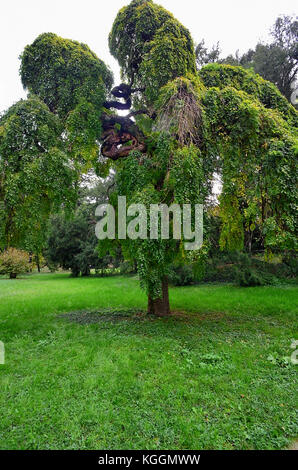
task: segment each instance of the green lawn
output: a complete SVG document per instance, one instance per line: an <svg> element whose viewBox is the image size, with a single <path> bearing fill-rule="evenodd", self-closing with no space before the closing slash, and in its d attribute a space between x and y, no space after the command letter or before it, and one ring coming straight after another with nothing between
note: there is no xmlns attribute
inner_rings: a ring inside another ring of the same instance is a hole
<svg viewBox="0 0 298 470"><path fill-rule="evenodd" d="M221 285L171 289L170 293L173 316L168 319L153 319L138 315L133 309L145 310L146 299L135 278L116 277L108 278L72 279L64 274L40 274L13 281L0 278L0 340L6 344L6 364L0 366L0 449L277 449L286 447L298 434L295 386L298 368L285 359L291 355L291 339L298 338L297 325L298 288L293 287L265 287L244 289ZM67 318L61 313L78 312ZM98 312L86 315L83 310Z"/></svg>

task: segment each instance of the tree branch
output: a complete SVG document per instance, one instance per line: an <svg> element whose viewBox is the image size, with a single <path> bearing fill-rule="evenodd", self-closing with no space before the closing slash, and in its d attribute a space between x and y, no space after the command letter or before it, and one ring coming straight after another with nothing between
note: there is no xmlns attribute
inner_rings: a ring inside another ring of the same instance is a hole
<svg viewBox="0 0 298 470"><path fill-rule="evenodd" d="M102 155L115 161L121 158L127 157L132 150L137 150L141 152L146 152L145 137L131 117L142 114L148 114L150 117L149 111L142 109L143 110L133 111L126 116L112 115L104 114L102 122L103 126L103 142L101 151ZM140 88L131 89L133 88L129 85L123 83L112 89L111 93L115 98L125 99L125 104L118 101L108 101L104 103L104 107L108 109L114 108L120 110L130 109L132 104L131 94L137 92L144 90Z"/></svg>

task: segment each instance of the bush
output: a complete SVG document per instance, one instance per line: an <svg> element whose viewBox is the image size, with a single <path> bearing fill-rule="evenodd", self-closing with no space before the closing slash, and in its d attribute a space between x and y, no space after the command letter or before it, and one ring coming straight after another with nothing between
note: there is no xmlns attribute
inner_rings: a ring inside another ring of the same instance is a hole
<svg viewBox="0 0 298 470"><path fill-rule="evenodd" d="M283 265L287 267L293 277L296 277L298 273L298 261L296 253L292 252L284 255L283 260Z"/></svg>
<svg viewBox="0 0 298 470"><path fill-rule="evenodd" d="M136 266L132 263L128 261L125 261L120 264L120 272L122 275L131 274L135 274L137 273Z"/></svg>
<svg viewBox="0 0 298 470"><path fill-rule="evenodd" d="M27 252L13 248L9 248L0 254L0 274L9 275L11 279L15 279L18 275L29 271L31 266L29 262L29 255Z"/></svg>
<svg viewBox="0 0 298 470"><path fill-rule="evenodd" d="M262 278L256 273L247 267L245 270L241 271L240 270L236 271L236 276L238 283L241 287L251 287L260 286L264 285L263 282Z"/></svg>
<svg viewBox="0 0 298 470"><path fill-rule="evenodd" d="M295 282L297 271L297 259L293 253L281 262L272 262L270 263L249 254L234 251L227 253L217 253L210 258L198 263L182 265L183 264L175 264L170 267L169 274L169 280L172 285L177 286L185 286L203 282L227 282L246 287L273 285L277 285L281 283Z"/></svg>
<svg viewBox="0 0 298 470"><path fill-rule="evenodd" d="M169 282L175 286L185 286L192 285L195 281L193 269L191 265L172 265L170 268L168 278L169 278Z"/></svg>

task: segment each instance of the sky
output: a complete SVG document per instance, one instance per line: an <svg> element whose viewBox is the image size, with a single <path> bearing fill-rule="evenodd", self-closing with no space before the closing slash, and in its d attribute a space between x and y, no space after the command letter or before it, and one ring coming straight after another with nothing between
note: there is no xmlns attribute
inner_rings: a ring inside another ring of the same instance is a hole
<svg viewBox="0 0 298 470"><path fill-rule="evenodd" d="M117 63L109 53L108 44L108 36L114 19L119 9L128 4L129 0L8 0L3 0L1 4L0 19L0 41L1 45L0 58L1 67L0 84L0 113L21 98L26 98L26 93L22 87L18 72L20 63L19 56L26 45L32 43L37 36L44 32L53 32L65 38L72 39L85 43L114 71L116 82L119 81L119 69ZM196 44L204 39L208 48L219 41L223 57L238 50L242 53L255 46L258 41L265 41L269 39L268 33L276 18L281 14L297 14L297 0L213 0L209 1L193 0L160 0L156 2L172 12L177 19L189 29Z"/></svg>

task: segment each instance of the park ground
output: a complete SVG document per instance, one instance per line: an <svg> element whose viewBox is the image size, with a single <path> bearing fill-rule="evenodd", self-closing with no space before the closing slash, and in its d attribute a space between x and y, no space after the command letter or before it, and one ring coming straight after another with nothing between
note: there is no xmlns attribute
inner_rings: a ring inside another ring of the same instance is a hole
<svg viewBox="0 0 298 470"><path fill-rule="evenodd" d="M5 345L5 364L0 366L0 449L279 449L289 447L298 435L296 382L298 367L290 362L292 340L298 339L297 322L298 288L293 286L241 288L230 285L207 285L171 289L170 296L173 315L165 320L145 316L146 297L139 287L137 277L121 277L73 279L66 273L25 276L18 280L0 279L0 339Z"/></svg>

